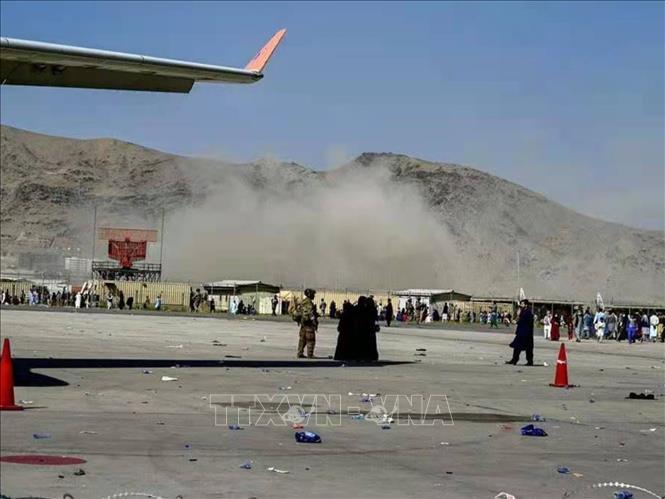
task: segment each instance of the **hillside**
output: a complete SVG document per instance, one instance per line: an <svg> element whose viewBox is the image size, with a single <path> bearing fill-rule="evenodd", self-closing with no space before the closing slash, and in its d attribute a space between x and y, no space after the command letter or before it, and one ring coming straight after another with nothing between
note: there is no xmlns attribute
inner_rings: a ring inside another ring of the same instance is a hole
<svg viewBox="0 0 665 499"><path fill-rule="evenodd" d="M158 226L162 208L167 212L165 268L169 278L200 279L255 277L292 284L344 287L451 287L478 294L514 295L518 287L516 258L519 251L519 283L532 296L590 300L599 290L607 300L665 302L665 242L663 233L632 228L587 217L520 186L470 167L425 161L401 155L364 153L349 164L329 172L316 172L298 164L263 161L244 165L176 156L111 139L77 140L46 136L3 126L1 132L1 235L4 248L90 246L93 205L98 207L98 224Z"/></svg>

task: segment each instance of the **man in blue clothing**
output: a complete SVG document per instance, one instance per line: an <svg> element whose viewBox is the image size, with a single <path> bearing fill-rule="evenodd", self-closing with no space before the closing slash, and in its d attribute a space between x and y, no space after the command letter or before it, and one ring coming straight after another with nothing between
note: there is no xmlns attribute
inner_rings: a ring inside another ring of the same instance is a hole
<svg viewBox="0 0 665 499"><path fill-rule="evenodd" d="M533 338L534 324L534 317L528 300L525 299L520 302L520 309L515 336L510 345L513 349L513 355L511 360L506 362L506 364L516 365L519 360L521 351L526 351L527 366L533 366L533 352L534 342Z"/></svg>

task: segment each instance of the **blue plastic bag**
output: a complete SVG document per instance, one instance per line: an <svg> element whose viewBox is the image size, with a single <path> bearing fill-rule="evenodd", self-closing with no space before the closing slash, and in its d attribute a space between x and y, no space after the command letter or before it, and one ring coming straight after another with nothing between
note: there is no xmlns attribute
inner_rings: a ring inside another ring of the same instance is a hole
<svg viewBox="0 0 665 499"><path fill-rule="evenodd" d="M305 431L295 432L295 438L297 442L304 443L322 443L321 437L317 434L313 432Z"/></svg>
<svg viewBox="0 0 665 499"><path fill-rule="evenodd" d="M521 428L521 435L526 436L532 436L543 437L547 436L547 434L543 429L536 427L532 424L530 424Z"/></svg>

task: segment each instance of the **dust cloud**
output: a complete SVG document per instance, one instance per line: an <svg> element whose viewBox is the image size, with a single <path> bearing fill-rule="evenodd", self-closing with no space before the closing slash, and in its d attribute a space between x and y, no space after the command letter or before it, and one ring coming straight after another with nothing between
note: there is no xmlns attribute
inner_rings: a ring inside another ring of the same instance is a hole
<svg viewBox="0 0 665 499"><path fill-rule="evenodd" d="M264 168L259 179L255 178L251 169L239 167L225 171L222 180L209 186L203 200L196 205L168 213L165 232L164 269L167 279L209 281L224 279L257 279L286 286L308 286L343 289L397 289L403 287L428 287L455 286L460 280L454 265L455 255L452 240L425 204L416 187L391 181L387 168L343 169L334 172L303 175L280 168Z"/></svg>

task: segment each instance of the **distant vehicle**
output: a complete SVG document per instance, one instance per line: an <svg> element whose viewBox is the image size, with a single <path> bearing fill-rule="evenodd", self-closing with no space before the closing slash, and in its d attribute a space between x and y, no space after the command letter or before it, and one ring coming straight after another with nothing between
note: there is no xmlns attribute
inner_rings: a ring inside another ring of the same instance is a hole
<svg viewBox="0 0 665 499"><path fill-rule="evenodd" d="M2 37L0 41L0 80L3 85L23 85L165 92L188 93L196 82L253 83L263 78L263 70L286 33L286 29L280 29L244 68L235 68L102 50Z"/></svg>

